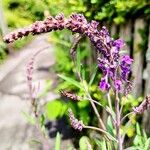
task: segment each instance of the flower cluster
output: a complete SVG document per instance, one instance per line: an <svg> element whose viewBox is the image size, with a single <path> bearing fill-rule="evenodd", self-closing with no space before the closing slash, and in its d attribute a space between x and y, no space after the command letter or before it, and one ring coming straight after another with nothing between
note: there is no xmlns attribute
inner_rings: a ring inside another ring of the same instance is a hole
<svg viewBox="0 0 150 150"><path fill-rule="evenodd" d="M104 45L103 48L103 52L100 59L99 57L98 60L98 65L101 70L102 70L103 74L103 76L101 80L99 85L100 89L104 91L108 91L110 89L111 85L111 83L114 88L114 89L120 92L123 91L123 83L124 81L128 82L128 76L131 70L131 65L133 61L130 57L129 55L120 55L120 49L124 46L124 42L120 39L114 40L111 38L110 37L108 31L107 32L106 28L101 28L103 29L99 32L104 33L102 34L106 36L103 36Z"/></svg>
<svg viewBox="0 0 150 150"><path fill-rule="evenodd" d="M80 131L82 131L83 127L84 126L82 121L80 121L77 119L75 117L71 109L68 110L69 114L69 117L71 125L74 129L76 129Z"/></svg>
<svg viewBox="0 0 150 150"><path fill-rule="evenodd" d="M101 55L98 59L99 63L99 67L103 72L103 76L101 80L99 85L100 89L108 91L110 88L110 81L114 81L112 83L115 89L116 90L121 91L122 87L123 81L127 81L128 75L130 72L130 67L133 61L128 55L120 56L120 49L124 46L124 42L120 39L114 40L110 37L108 30L103 26L101 30L98 30L98 22L94 21L88 22L85 17L81 14L79 14L73 13L69 18L65 19L63 14L60 14L55 17L51 17L51 16L47 17L44 21L38 21L36 22L32 25L23 29L13 32L9 34L4 37L4 41L8 43L13 42L18 39L28 35L31 34L35 35L38 34L43 33L50 32L53 30L61 30L65 28L77 33L87 36L96 49Z"/></svg>

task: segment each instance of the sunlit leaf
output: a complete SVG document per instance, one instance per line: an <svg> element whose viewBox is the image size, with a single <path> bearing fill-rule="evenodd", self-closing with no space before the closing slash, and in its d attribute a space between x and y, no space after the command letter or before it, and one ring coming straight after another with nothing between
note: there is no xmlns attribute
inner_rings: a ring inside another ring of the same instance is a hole
<svg viewBox="0 0 150 150"><path fill-rule="evenodd" d="M113 130L113 126L110 115L107 120L107 126L106 127L108 132L113 136L114 136Z"/></svg>
<svg viewBox="0 0 150 150"><path fill-rule="evenodd" d="M27 121L29 123L33 125L35 125L35 119L31 114L24 112L22 112L22 114Z"/></svg>
<svg viewBox="0 0 150 150"><path fill-rule="evenodd" d="M71 78L63 75L58 74L58 76L68 82L81 89L83 89L83 88L80 83L81 82L78 82Z"/></svg>
<svg viewBox="0 0 150 150"><path fill-rule="evenodd" d="M50 119L55 119L62 116L65 112L67 107L67 106L60 101L58 100L53 100L55 101L51 101L46 104L45 108L46 116Z"/></svg>
<svg viewBox="0 0 150 150"><path fill-rule="evenodd" d="M55 150L62 150L60 149L61 141L61 137L59 132L57 132L55 144Z"/></svg>

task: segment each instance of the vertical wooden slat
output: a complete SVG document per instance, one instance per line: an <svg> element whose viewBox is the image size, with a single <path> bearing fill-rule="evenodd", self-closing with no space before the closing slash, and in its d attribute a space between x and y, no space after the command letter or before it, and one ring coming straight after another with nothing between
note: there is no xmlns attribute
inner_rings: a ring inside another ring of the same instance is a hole
<svg viewBox="0 0 150 150"><path fill-rule="evenodd" d="M145 74L146 74L145 77L146 81L145 86L145 96L148 95L150 95L150 26L149 24L149 29L148 44L148 48L146 54L146 60L147 64ZM148 134L150 134L150 130L149 126L150 122L150 110L149 110L145 112L144 115L143 120L143 124L144 128Z"/></svg>
<svg viewBox="0 0 150 150"><path fill-rule="evenodd" d="M143 54L144 56L142 49L140 47L141 42L142 44L143 38L142 40L141 36L139 32L139 29L144 29L145 24L144 23L143 19L138 19L135 21L134 28L134 33L133 50L133 54L134 62L132 68L132 76L134 77L133 84L133 88L132 93L135 98L138 98L136 97L141 96L142 92L142 82L143 66Z"/></svg>
<svg viewBox="0 0 150 150"><path fill-rule="evenodd" d="M150 94L150 24L149 26L149 31L148 44L148 48L146 54L146 60L147 64L146 71L146 80L145 91L145 95L146 95Z"/></svg>
<svg viewBox="0 0 150 150"><path fill-rule="evenodd" d="M2 1L3 0L0 0L0 27L2 31L2 34L3 36L8 33L8 31L6 23L3 12Z"/></svg>
<svg viewBox="0 0 150 150"><path fill-rule="evenodd" d="M114 24L113 23L110 27L110 30L111 34L110 32L111 36L114 36L117 32L117 26Z"/></svg>
<svg viewBox="0 0 150 150"><path fill-rule="evenodd" d="M125 42L125 47L124 45L123 50L125 50L125 53L130 54L131 48L130 50L130 45L132 37L132 33L131 29L132 31L131 24L132 26L131 21L127 21L129 22L123 25L121 25L120 30L120 38L124 40Z"/></svg>

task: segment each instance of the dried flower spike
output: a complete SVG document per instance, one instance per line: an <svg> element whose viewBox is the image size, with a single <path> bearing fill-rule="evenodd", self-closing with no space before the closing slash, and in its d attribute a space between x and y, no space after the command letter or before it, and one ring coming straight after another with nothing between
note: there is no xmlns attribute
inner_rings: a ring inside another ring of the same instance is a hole
<svg viewBox="0 0 150 150"><path fill-rule="evenodd" d="M62 96L64 96L75 101L79 100L78 99L78 96L76 94L69 92L61 90L60 93L61 91Z"/></svg>
<svg viewBox="0 0 150 150"><path fill-rule="evenodd" d="M75 117L71 109L69 109L68 112L69 112L69 116L70 122L72 127L77 130L82 131L84 125L82 121L80 121L77 119Z"/></svg>
<svg viewBox="0 0 150 150"><path fill-rule="evenodd" d="M150 107L150 95L148 96L146 96L145 100L137 107L133 108L133 111L137 114L141 114Z"/></svg>

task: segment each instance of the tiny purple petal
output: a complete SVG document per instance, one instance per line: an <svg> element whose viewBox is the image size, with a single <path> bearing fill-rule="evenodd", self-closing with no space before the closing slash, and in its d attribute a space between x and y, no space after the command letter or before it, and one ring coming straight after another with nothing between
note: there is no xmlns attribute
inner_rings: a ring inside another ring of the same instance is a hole
<svg viewBox="0 0 150 150"><path fill-rule="evenodd" d="M102 91L108 91L110 87L110 85L107 81L106 83L106 79L104 78L102 78L100 82L99 86Z"/></svg>
<svg viewBox="0 0 150 150"><path fill-rule="evenodd" d="M115 89L118 91L122 90L121 89L122 82L120 80L116 80L115 83Z"/></svg>
<svg viewBox="0 0 150 150"><path fill-rule="evenodd" d="M122 58L122 62L126 62L125 63L130 65L131 63L132 65L133 59L131 59L129 55L124 55Z"/></svg>
<svg viewBox="0 0 150 150"><path fill-rule="evenodd" d="M114 46L120 49L121 48L125 45L123 40L119 39L118 39L113 42L113 46Z"/></svg>

